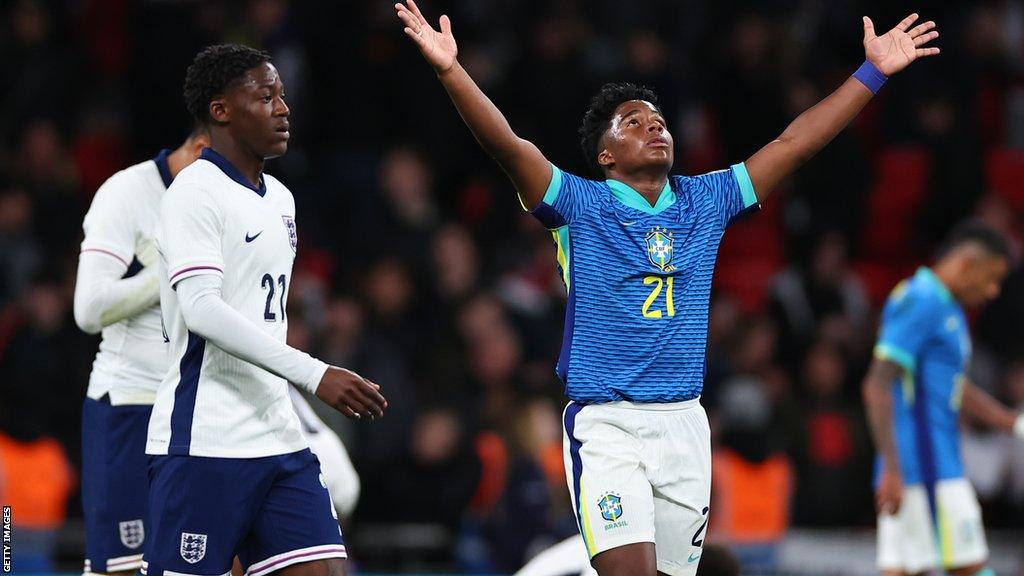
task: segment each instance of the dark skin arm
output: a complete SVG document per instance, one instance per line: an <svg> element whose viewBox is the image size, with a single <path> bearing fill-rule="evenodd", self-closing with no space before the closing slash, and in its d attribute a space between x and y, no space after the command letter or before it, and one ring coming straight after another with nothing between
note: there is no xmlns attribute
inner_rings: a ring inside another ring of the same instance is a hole
<svg viewBox="0 0 1024 576"><path fill-rule="evenodd" d="M797 117L780 136L759 150L745 162L759 202L763 201L782 181L820 150L853 120L873 96L872 92L859 81L851 77L826 98ZM876 36L871 19L864 17L864 43L866 59L887 76L897 73L918 58L938 54L939 48L922 48L924 44L938 36L934 22L929 21L911 28L918 16L911 14L883 36Z"/></svg>
<svg viewBox="0 0 1024 576"><path fill-rule="evenodd" d="M877 511L895 514L899 509L902 492L902 483L896 446L894 441L892 407L892 385L904 372L903 368L890 361L876 358L872 362L862 385L862 393L870 431L876 449L883 459L882 475L875 495Z"/></svg>
<svg viewBox="0 0 1024 576"><path fill-rule="evenodd" d="M395 4L396 13L405 25L404 33L411 38L427 61L434 69L460 115L481 146L502 168L509 176L526 208L533 208L540 203L552 176L550 163L533 143L517 136L502 113L481 90L457 60L457 48L448 16L442 16L436 31L423 16L414 0L408 0L408 6Z"/></svg>

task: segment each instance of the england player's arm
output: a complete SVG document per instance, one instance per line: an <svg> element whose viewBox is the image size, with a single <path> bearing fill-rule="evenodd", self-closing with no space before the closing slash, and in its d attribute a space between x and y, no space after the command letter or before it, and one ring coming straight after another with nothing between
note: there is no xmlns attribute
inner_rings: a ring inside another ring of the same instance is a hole
<svg viewBox="0 0 1024 576"><path fill-rule="evenodd" d="M918 58L939 54L939 48L923 46L939 35L934 22L929 21L911 28L919 15L911 14L883 36L876 36L871 18L863 17L866 62L836 90L817 104L799 115L780 136L759 150L745 162L759 202L763 201L779 183L820 150L853 120L889 76L898 72Z"/></svg>
<svg viewBox="0 0 1024 576"><path fill-rule="evenodd" d="M990 427L1013 434L1024 441L1024 413L1017 412L1004 405L973 383L968 381L964 385L961 400L961 413L967 417Z"/></svg>
<svg viewBox="0 0 1024 576"><path fill-rule="evenodd" d="M397 15L405 25L404 32L410 37L433 68L459 113L481 146L507 173L517 190L524 208L530 210L539 205L552 179L553 171L550 163L533 143L518 136L511 128L503 114L481 90L458 61L456 43L452 33L450 19L446 16L441 16L437 31L426 20L414 0L408 0L408 5L395 4Z"/></svg>
<svg viewBox="0 0 1024 576"><path fill-rule="evenodd" d="M147 242L141 250L136 250L137 219L132 214L131 206L137 199L137 183L131 175L122 172L112 177L98 190L83 223L84 238L81 247L76 280L73 307L75 322L85 333L94 334L112 324L134 316L159 303L159 285L156 267L157 254L151 242ZM130 277L124 278L133 259L137 259L143 266L142 270Z"/></svg>
<svg viewBox="0 0 1024 576"><path fill-rule="evenodd" d="M221 244L224 217L221 207L207 191L192 184L174 184L163 197L157 241L179 309L188 329L229 354L260 367L312 393L350 418L380 418L387 404L377 385L346 369L331 366L269 335L223 299L221 292L224 266Z"/></svg>

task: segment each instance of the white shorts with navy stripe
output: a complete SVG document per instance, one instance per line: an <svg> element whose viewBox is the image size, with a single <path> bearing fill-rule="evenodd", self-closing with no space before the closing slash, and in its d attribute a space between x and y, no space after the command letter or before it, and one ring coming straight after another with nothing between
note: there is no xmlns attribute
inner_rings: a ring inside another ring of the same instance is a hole
<svg viewBox="0 0 1024 576"><path fill-rule="evenodd" d="M698 399L688 401L668 404L637 404L626 402L586 405L570 402L564 412L564 461L575 514L590 557L620 546L641 542L655 542L658 571L674 576L695 574L702 550L709 510L711 471L710 431L706 414Z"/></svg>
<svg viewBox="0 0 1024 576"><path fill-rule="evenodd" d="M938 481L935 485L915 484L904 487L900 508L895 515L881 514L878 518L878 565L880 569L916 573L939 569L956 569L984 563L988 557L988 549L984 532L980 507L971 483L965 477Z"/></svg>

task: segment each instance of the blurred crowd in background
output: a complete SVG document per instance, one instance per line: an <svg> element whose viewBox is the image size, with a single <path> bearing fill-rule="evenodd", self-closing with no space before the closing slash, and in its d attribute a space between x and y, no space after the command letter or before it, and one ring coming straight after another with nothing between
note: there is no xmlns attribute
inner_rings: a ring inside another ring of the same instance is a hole
<svg viewBox="0 0 1024 576"><path fill-rule="evenodd" d="M553 369L561 341L565 299L550 234L521 209L508 180L475 144L428 67L402 33L389 1L247 1L11 0L0 7L0 54L5 80L0 96L0 500L13 505L24 534L57 535L60 565L79 568L73 528L79 518L80 409L98 339L77 331L70 312L83 216L97 187L115 171L179 144L191 127L180 96L185 69L202 46L231 41L267 49L281 72L293 117L290 151L266 167L295 193L300 247L289 302L290 342L329 362L356 370L384 386L391 405L384 421L354 425L325 410L320 413L346 442L362 478L362 501L344 529L356 562L370 568L511 571L537 550L575 532L561 457L563 391ZM928 259L946 231L965 217L979 218L1010 236L1019 250L1024 229L1024 1L935 3L799 0L705 2L701 0L424 0L427 15L450 14L463 64L519 131L564 170L586 174L575 133L590 96L606 81L635 80L656 90L677 144L677 173L701 173L742 161L848 76L863 59L861 14L886 30L914 8L939 24L942 54L892 79L856 122L772 196L760 213L733 226L725 236L716 271L704 396L714 432L714 487L710 540L730 543L755 562L772 563L772 546L789 527L872 527L872 451L861 408L860 381L870 357L880 304L892 287ZM1024 274L1016 270L996 303L971 318L975 340L973 380L1011 405L1024 408ZM1024 527L1024 445L968 424L965 457L991 527Z"/></svg>

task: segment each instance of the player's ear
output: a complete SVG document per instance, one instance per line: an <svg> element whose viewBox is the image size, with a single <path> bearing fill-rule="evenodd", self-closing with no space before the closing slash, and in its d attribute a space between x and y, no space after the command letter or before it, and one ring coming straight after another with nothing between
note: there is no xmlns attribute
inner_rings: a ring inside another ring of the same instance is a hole
<svg viewBox="0 0 1024 576"><path fill-rule="evenodd" d="M215 99L210 102L208 111L211 119L218 123L227 123L230 116L226 100L222 99Z"/></svg>
<svg viewBox="0 0 1024 576"><path fill-rule="evenodd" d="M597 160L599 165L603 167L607 167L613 165L615 162L614 155L606 148L601 150L598 154Z"/></svg>

